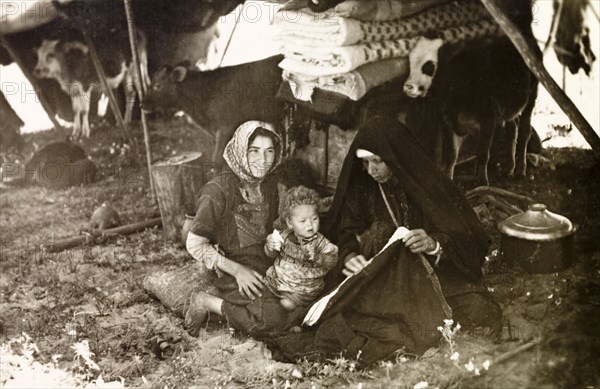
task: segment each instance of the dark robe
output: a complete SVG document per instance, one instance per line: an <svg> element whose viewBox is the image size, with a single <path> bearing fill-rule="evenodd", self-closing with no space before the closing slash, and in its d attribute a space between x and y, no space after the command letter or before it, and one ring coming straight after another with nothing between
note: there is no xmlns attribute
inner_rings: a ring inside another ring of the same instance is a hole
<svg viewBox="0 0 600 389"><path fill-rule="evenodd" d="M344 163L332 207L325 223L325 233L341 248L337 274L341 273L345 256L352 252L362 252L370 256L380 249L395 229L376 182L364 171L361 160L355 156L356 148L362 148L380 156L392 171L393 179L384 185L392 209L399 223L407 225L410 229L423 228L442 245L444 252L438 266L433 266L445 296L440 297L435 291L423 264L399 241L374 258L373 263L350 280L326 310L316 327L300 334L273 336L266 340L278 358L292 360L302 357L320 359L344 352L348 358L355 359L360 350L360 362L365 365L389 356L396 350L404 347L406 351L421 353L438 342L441 336L437 329L446 317L439 299L444 298L454 311L454 319L464 326L489 326L498 323L501 315L500 307L490 299L481 283L481 267L489 246L490 241L473 210L460 191L449 179L439 172L412 134L402 125L389 119L376 118L359 130ZM362 236L360 244L356 236Z"/></svg>

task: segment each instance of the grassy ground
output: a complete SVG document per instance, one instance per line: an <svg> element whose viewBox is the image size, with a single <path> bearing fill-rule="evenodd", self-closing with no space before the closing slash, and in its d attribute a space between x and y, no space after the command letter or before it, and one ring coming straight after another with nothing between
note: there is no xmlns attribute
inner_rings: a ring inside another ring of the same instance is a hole
<svg viewBox="0 0 600 389"><path fill-rule="evenodd" d="M272 361L265 346L229 329L224 323L214 322L195 339L183 332L180 320L142 290L142 278L151 273L181 267L192 259L181 247L165 243L160 228L137 234L116 237L101 245L85 245L55 254L41 251L38 245L83 232L95 207L108 200L120 213L123 224L152 218L159 211L149 197L144 174L138 169L136 147L106 126L93 130L93 136L82 145L103 173L102 181L86 186L54 191L37 186L0 188L0 334L1 352L0 387L17 387L21 379L42 376L41 387L55 382L67 386L102 383L98 377L117 385L156 387L192 386L205 387L380 387L519 388L597 387L600 383L600 341L595 334L600 322L600 253L595 242L600 233L600 176L589 150L545 150L546 162L530 169L530 178L522 182L494 181L495 185L532 197L574 221L579 227L576 238L577 257L573 266L559 273L531 275L493 254L486 266L486 285L504 308L503 334L493 341L478 333L447 333L448 339L419 358L399 351L394 359L357 371L355 361L340 358L317 364L302 361L289 365ZM189 150L210 150L210 141L181 119L174 122L151 121L151 142L155 158ZM49 132L27 135L28 153L37 145L65 137ZM136 128L132 131L143 152L142 132ZM157 336L166 341L164 354L156 345ZM86 355L97 366L84 362ZM498 235L491 231L497 245ZM33 380L23 386L34 386ZM87 341L88 351L82 345Z"/></svg>

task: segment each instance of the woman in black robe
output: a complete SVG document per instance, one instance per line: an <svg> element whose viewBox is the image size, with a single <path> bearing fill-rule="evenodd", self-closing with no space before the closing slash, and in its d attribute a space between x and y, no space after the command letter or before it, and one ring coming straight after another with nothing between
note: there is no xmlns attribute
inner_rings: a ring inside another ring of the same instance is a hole
<svg viewBox="0 0 600 389"><path fill-rule="evenodd" d="M341 248L337 274L356 274L332 300L315 330L300 334L275 337L271 343L283 359L309 358L318 359L341 352L354 359L359 354L361 363L368 364L389 356L399 348L419 354L440 341L440 333L436 328L444 324L443 320L451 318L463 327L494 327L501 324L501 308L492 301L482 283L481 267L491 243L476 215L458 188L447 177L440 173L413 136L403 125L388 118L375 118L360 128L344 162L333 203L325 224L329 237ZM408 228L410 233L375 257L399 225ZM373 262L365 268L367 260L374 256Z"/></svg>

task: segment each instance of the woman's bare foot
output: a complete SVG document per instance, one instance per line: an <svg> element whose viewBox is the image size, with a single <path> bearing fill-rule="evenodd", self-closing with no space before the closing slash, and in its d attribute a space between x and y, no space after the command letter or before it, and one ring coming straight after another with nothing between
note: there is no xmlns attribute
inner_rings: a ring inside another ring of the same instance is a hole
<svg viewBox="0 0 600 389"><path fill-rule="evenodd" d="M290 300L286 298L282 298L280 301L280 303L286 310L290 311L294 310L297 306L295 303Z"/></svg>
<svg viewBox="0 0 600 389"><path fill-rule="evenodd" d="M207 294L202 292L193 292L190 296L188 301L187 308L184 313L184 327L190 336L198 337L201 327L207 320L209 316L209 310L205 303Z"/></svg>

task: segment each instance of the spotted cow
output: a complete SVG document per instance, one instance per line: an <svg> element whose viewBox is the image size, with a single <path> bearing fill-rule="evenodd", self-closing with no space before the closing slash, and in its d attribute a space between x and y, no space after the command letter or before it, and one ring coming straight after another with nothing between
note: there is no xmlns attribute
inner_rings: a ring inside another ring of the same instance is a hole
<svg viewBox="0 0 600 389"><path fill-rule="evenodd" d="M77 40L44 39L36 51L37 57L37 63L34 69L34 75L39 78L53 78L58 81L62 89L71 97L74 119L72 137L82 136L90 137L89 113L93 90L100 91L100 86L96 71L92 63L87 45ZM135 96L131 63L128 59L127 52L113 42L109 44L99 44L96 48L110 88L115 89L124 83L126 98L125 122L129 122L131 118ZM146 45L145 39L141 35L140 44L140 59L142 70L143 83L148 86L150 82L147 73L147 57L145 49Z"/></svg>

